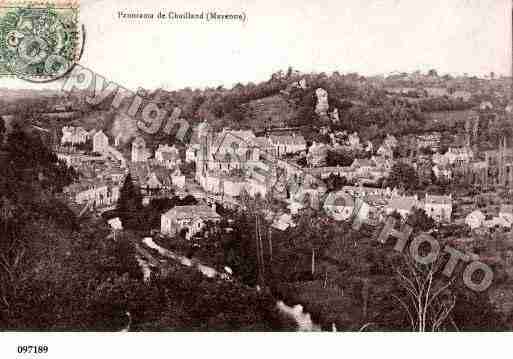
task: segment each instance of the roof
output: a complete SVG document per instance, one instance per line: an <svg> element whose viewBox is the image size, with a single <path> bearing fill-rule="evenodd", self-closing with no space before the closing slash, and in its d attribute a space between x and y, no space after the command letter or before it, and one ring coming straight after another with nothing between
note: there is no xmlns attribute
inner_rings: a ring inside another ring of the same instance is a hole
<svg viewBox="0 0 513 359"><path fill-rule="evenodd" d="M189 219L200 218L204 219L213 218L220 218L221 216L215 212L212 208L206 205L187 205L185 206L177 206L164 213L163 216L171 217L175 219Z"/></svg>
<svg viewBox="0 0 513 359"><path fill-rule="evenodd" d="M88 135L88 133L84 128L80 126L76 127L72 126L65 126L61 129L63 133L69 133L73 135Z"/></svg>
<svg viewBox="0 0 513 359"><path fill-rule="evenodd" d="M125 175L125 171L124 170L120 168L112 167L113 168L108 168L101 172L105 176L113 176L120 175L124 176Z"/></svg>
<svg viewBox="0 0 513 359"><path fill-rule="evenodd" d="M441 133L439 132L431 132L429 133L417 134L416 137L417 140L436 140L440 140L441 136Z"/></svg>
<svg viewBox="0 0 513 359"><path fill-rule="evenodd" d="M356 166L358 165L360 167L373 167L373 164L371 160L367 159L355 159L353 162L352 166Z"/></svg>
<svg viewBox="0 0 513 359"><path fill-rule="evenodd" d="M414 208L418 202L418 200L414 197L393 197L389 200L388 205L388 207L399 210L403 210L408 211L412 210L413 206Z"/></svg>
<svg viewBox="0 0 513 359"><path fill-rule="evenodd" d="M305 145L306 147L306 142L303 136L301 135L270 135L270 141L275 144L282 145Z"/></svg>
<svg viewBox="0 0 513 359"><path fill-rule="evenodd" d="M173 161L179 158L179 154L176 152L162 152L161 156L164 161Z"/></svg>
<svg viewBox="0 0 513 359"><path fill-rule="evenodd" d="M385 158L384 158L380 156L373 156L372 160L377 167L386 166L390 164L390 161Z"/></svg>
<svg viewBox="0 0 513 359"><path fill-rule="evenodd" d="M342 175L352 173L355 171L350 167L313 167L309 168L305 168L305 172L310 174L313 176L318 176L343 173L342 174Z"/></svg>
<svg viewBox="0 0 513 359"><path fill-rule="evenodd" d="M466 147L458 147L460 148L454 147L449 147L448 152L446 153L459 154L467 154L471 155L472 154L472 150Z"/></svg>
<svg viewBox="0 0 513 359"><path fill-rule="evenodd" d="M475 161L477 162L472 162L471 164L474 169L483 169L488 167L488 165L486 161Z"/></svg>
<svg viewBox="0 0 513 359"><path fill-rule="evenodd" d="M425 198L426 203L443 204L452 204L452 199L450 196L436 195L430 195L426 194L426 200Z"/></svg>
<svg viewBox="0 0 513 359"><path fill-rule="evenodd" d="M329 193L324 202L325 205L327 205L339 207L354 207L355 204L353 198L343 191L339 191L337 192L333 192Z"/></svg>
<svg viewBox="0 0 513 359"><path fill-rule="evenodd" d="M152 172L149 177L148 181L146 183L148 187L153 188L158 188L162 186L162 184L157 177L157 175L153 172Z"/></svg>
<svg viewBox="0 0 513 359"><path fill-rule="evenodd" d="M446 88L436 87L426 87L425 90L430 96L441 96L448 95L448 91Z"/></svg>
<svg viewBox="0 0 513 359"><path fill-rule="evenodd" d="M132 145L141 146L145 146L146 143L145 142L143 138L141 137L136 137L132 143Z"/></svg>
<svg viewBox="0 0 513 359"><path fill-rule="evenodd" d="M370 187L358 186L344 186L343 185L342 190L349 193L355 193L368 194L372 193L377 194L383 194L387 192L387 189Z"/></svg>
<svg viewBox="0 0 513 359"><path fill-rule="evenodd" d="M301 209L305 207L302 203L295 201L292 200L287 206L288 209L290 210L297 209Z"/></svg>
<svg viewBox="0 0 513 359"><path fill-rule="evenodd" d="M157 178L163 186L168 187L170 187L172 184L172 180L169 175L168 171L160 171L159 169L155 169L154 172L156 174Z"/></svg>
<svg viewBox="0 0 513 359"><path fill-rule="evenodd" d="M452 95L454 97L458 97L469 98L473 95L468 91L462 90L455 90Z"/></svg>
<svg viewBox="0 0 513 359"><path fill-rule="evenodd" d="M97 136L102 136L106 138L108 138L106 134L101 130L97 132L92 136L95 138L99 137Z"/></svg>
<svg viewBox="0 0 513 359"><path fill-rule="evenodd" d="M501 151L495 150L487 150L482 152L487 156L494 157L499 156L500 152ZM507 148L504 150L504 154L508 156L509 156L513 155L513 148Z"/></svg>
<svg viewBox="0 0 513 359"><path fill-rule="evenodd" d="M329 146L325 144L321 143L315 143L311 146L309 147L308 152L310 154L314 153L315 154L322 154L326 153L329 149Z"/></svg>
<svg viewBox="0 0 513 359"><path fill-rule="evenodd" d="M509 204L503 204L502 206L501 204L500 211L498 212L503 213L512 213L513 215L513 205Z"/></svg>
<svg viewBox="0 0 513 359"><path fill-rule="evenodd" d="M382 195L376 194L372 194L364 197L364 201L368 204L375 207L388 205L388 203L387 199Z"/></svg>
<svg viewBox="0 0 513 359"><path fill-rule="evenodd" d="M156 151L154 152L169 153L179 153L179 149L173 145L173 146L159 144L159 145Z"/></svg>
<svg viewBox="0 0 513 359"><path fill-rule="evenodd" d="M273 222L271 226L276 229L283 231L289 227L289 226L294 227L295 225L291 215L285 213L280 216Z"/></svg>
<svg viewBox="0 0 513 359"><path fill-rule="evenodd" d="M224 146L229 146L233 143L239 144L244 143L244 147L249 147L254 145L253 140L256 138L254 133L249 130L234 130L222 129L224 130L216 135L213 141L213 146L217 148Z"/></svg>
<svg viewBox="0 0 513 359"><path fill-rule="evenodd" d="M252 130L233 130L223 129L222 133L223 132L224 132L240 139L250 141L254 138L256 137Z"/></svg>
<svg viewBox="0 0 513 359"><path fill-rule="evenodd" d="M92 189L96 190L103 187L107 186L107 183L105 181L89 180L82 180L81 182L73 183L68 186L64 188L63 192L73 195L74 195L87 190Z"/></svg>
<svg viewBox="0 0 513 359"><path fill-rule="evenodd" d="M264 149L270 146L270 142L268 138L266 137L257 137L252 140L257 147L264 148Z"/></svg>
<svg viewBox="0 0 513 359"><path fill-rule="evenodd" d="M485 217L485 216L482 211L478 210L475 210L473 211L466 216L466 218L477 216L481 217L483 220Z"/></svg>
<svg viewBox="0 0 513 359"><path fill-rule="evenodd" d="M145 164L139 163L132 163L130 166L129 171L133 179L140 182L143 182L149 175L150 170L149 169Z"/></svg>

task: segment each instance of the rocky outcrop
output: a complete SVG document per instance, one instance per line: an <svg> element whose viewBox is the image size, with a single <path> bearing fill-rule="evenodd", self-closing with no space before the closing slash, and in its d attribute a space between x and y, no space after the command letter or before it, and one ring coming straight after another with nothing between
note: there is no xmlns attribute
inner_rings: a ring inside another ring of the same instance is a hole
<svg viewBox="0 0 513 359"><path fill-rule="evenodd" d="M327 112L329 108L328 99L328 92L322 88L318 88L315 90L315 94L317 98L317 101L315 111L318 115L322 117L327 116Z"/></svg>

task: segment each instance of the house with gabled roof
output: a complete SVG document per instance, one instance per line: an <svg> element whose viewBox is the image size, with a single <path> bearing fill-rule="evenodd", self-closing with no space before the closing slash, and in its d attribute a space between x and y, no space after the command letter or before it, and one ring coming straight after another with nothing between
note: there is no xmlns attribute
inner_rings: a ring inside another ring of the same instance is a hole
<svg viewBox="0 0 513 359"><path fill-rule="evenodd" d="M159 144L154 156L156 163L169 169L171 169L179 165L181 162L179 150L174 145L170 146L166 144Z"/></svg>
<svg viewBox="0 0 513 359"><path fill-rule="evenodd" d="M61 128L62 133L61 142L62 145L69 144L73 145L85 143L89 136L88 132L82 127L66 126Z"/></svg>
<svg viewBox="0 0 513 359"><path fill-rule="evenodd" d="M484 111L488 110L492 110L493 108L493 104L489 101L482 101L479 107L480 110Z"/></svg>
<svg viewBox="0 0 513 359"><path fill-rule="evenodd" d="M472 150L468 147L450 147L444 155L447 160L446 160L449 164L464 165L468 164L472 160L474 155Z"/></svg>
<svg viewBox="0 0 513 359"><path fill-rule="evenodd" d="M423 201L424 203L424 210L428 216L438 222L451 222L452 208L453 206L452 195L447 196L443 195L430 195L426 193L426 195Z"/></svg>
<svg viewBox="0 0 513 359"><path fill-rule="evenodd" d="M96 207L100 207L110 205L114 203L118 200L120 192L120 186L101 181L88 180L90 181L84 181L67 186L63 191L69 198L71 200L78 204L90 203Z"/></svg>
<svg viewBox="0 0 513 359"><path fill-rule="evenodd" d="M286 213L282 213L278 218L277 217L271 225L272 228L282 231L284 231L290 227L295 227L296 225L291 215Z"/></svg>
<svg viewBox="0 0 513 359"><path fill-rule="evenodd" d="M386 171L388 173L391 169L393 165L393 162L389 159L385 157L379 156L372 156L371 159L372 162L376 168Z"/></svg>
<svg viewBox="0 0 513 359"><path fill-rule="evenodd" d="M393 157L393 149L390 147L384 144L382 144L378 149L376 153L380 156L385 158L392 159Z"/></svg>
<svg viewBox="0 0 513 359"><path fill-rule="evenodd" d="M173 185L174 185L180 188L185 188L186 181L185 177L180 170L181 169L177 166L171 175L171 177Z"/></svg>
<svg viewBox="0 0 513 359"><path fill-rule="evenodd" d="M274 156L281 157L288 154L300 153L301 152L306 151L307 147L306 145L306 141L302 135L298 135L294 133L291 135L270 135L269 139L274 150Z"/></svg>
<svg viewBox="0 0 513 359"><path fill-rule="evenodd" d="M101 130L100 130L93 135L93 152L99 153L103 153L107 151L109 146L109 140L106 134Z"/></svg>
<svg viewBox="0 0 513 359"><path fill-rule="evenodd" d="M472 93L468 91L462 90L455 90L451 95L452 98L461 100L465 102L471 101L470 100L472 96Z"/></svg>
<svg viewBox="0 0 513 359"><path fill-rule="evenodd" d="M257 138L252 131L246 130L236 130L223 129L223 131L212 137L210 143L201 144L196 159L200 162L207 166L209 170L222 171L226 173L235 170L239 170L251 168L259 160L260 154L260 149L255 140Z"/></svg>
<svg viewBox="0 0 513 359"><path fill-rule="evenodd" d="M146 162L150 156L150 152L146 147L146 143L142 137L138 137L132 142L131 153L131 161L134 162Z"/></svg>
<svg viewBox="0 0 513 359"><path fill-rule="evenodd" d="M158 179L156 174L155 172L151 172L146 183L146 188L153 191L160 190L162 187L162 182Z"/></svg>
<svg viewBox="0 0 513 359"><path fill-rule="evenodd" d="M350 195L343 191L333 192L329 193L324 201L323 208L326 213L336 220L341 221L350 219L354 212L355 206L355 201Z"/></svg>
<svg viewBox="0 0 513 359"><path fill-rule="evenodd" d="M388 199L394 196L400 196L399 192L396 188L392 189L388 188L380 188L360 186L343 186L342 191L348 192L351 196L358 197L364 197L374 195L382 197Z"/></svg>
<svg viewBox="0 0 513 359"><path fill-rule="evenodd" d="M253 139L253 143L254 141L256 147L259 149L260 153L273 153L273 147L271 142L269 138L267 137L261 136L263 137L256 137Z"/></svg>
<svg viewBox="0 0 513 359"><path fill-rule="evenodd" d="M440 97L449 96L449 92L448 89L440 87L425 87L424 90L427 97Z"/></svg>
<svg viewBox="0 0 513 359"><path fill-rule="evenodd" d="M441 137L441 133L439 132L430 132L428 133L424 133L416 135L415 138L417 146L417 149L428 148L433 151L438 151L440 147Z"/></svg>
<svg viewBox="0 0 513 359"><path fill-rule="evenodd" d="M358 133L356 132L353 133L348 135L347 144L351 149L360 149L361 147L360 139Z"/></svg>
<svg viewBox="0 0 513 359"><path fill-rule="evenodd" d="M478 228L482 226L486 218L486 216L479 210L474 210L474 211L467 215L465 219L465 224L469 226L471 230Z"/></svg>
<svg viewBox="0 0 513 359"><path fill-rule="evenodd" d="M510 227L513 223L513 205L511 204L502 204L499 210L499 217L501 218L507 223L508 223Z"/></svg>
<svg viewBox="0 0 513 359"><path fill-rule="evenodd" d="M189 239L203 228L207 221L218 222L221 220L221 216L211 207L206 205L190 205L186 206L177 206L162 214L161 219L161 233L170 236L175 236L183 230L186 230L186 238Z"/></svg>
<svg viewBox="0 0 513 359"><path fill-rule="evenodd" d="M412 213L414 208L418 207L420 203L417 196L405 196L401 197L393 197L389 199L385 209L386 214L389 215L394 212L398 212L404 220Z"/></svg>
<svg viewBox="0 0 513 359"><path fill-rule="evenodd" d="M153 172L156 176L158 180L161 184L161 188L165 190L167 190L171 189L173 184L169 170L165 169L161 167L157 167L153 169Z"/></svg>
<svg viewBox="0 0 513 359"><path fill-rule="evenodd" d="M129 168L129 172L133 180L138 184L142 186L143 186L151 173L151 172L148 165L146 164L138 162L139 163L132 163Z"/></svg>
<svg viewBox="0 0 513 359"><path fill-rule="evenodd" d="M369 159L362 158L358 158L353 161L351 167L356 173L359 176L365 177L368 176L375 167L374 163Z"/></svg>
<svg viewBox="0 0 513 359"><path fill-rule="evenodd" d="M324 166L326 163L329 146L322 143L313 142L313 144L309 147L307 157L307 162L309 166L317 167Z"/></svg>

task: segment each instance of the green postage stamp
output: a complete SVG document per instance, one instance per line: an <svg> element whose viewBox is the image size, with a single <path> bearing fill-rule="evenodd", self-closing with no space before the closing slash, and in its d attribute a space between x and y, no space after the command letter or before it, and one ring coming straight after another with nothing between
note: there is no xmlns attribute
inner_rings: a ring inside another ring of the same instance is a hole
<svg viewBox="0 0 513 359"><path fill-rule="evenodd" d="M13 2L5 3L0 0L0 76L13 76L30 81L41 82L51 81L61 77L70 71L79 58L82 45L82 32L79 25L79 7L77 2L57 2L47 3Z"/></svg>

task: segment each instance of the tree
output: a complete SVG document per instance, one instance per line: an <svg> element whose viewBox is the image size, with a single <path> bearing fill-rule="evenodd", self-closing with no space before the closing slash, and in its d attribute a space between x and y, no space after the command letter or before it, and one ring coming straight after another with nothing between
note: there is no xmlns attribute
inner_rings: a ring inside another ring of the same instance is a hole
<svg viewBox="0 0 513 359"><path fill-rule="evenodd" d="M56 154L49 149L42 141L38 134L29 133L20 126L17 123L7 138L5 147L8 153L7 166L11 166L15 173L16 179L11 178L12 181L20 183L21 182L32 185L36 184L44 189L48 189L54 192L60 192L63 187L73 182L79 176L75 171L57 158ZM34 178L39 178L35 182Z"/></svg>
<svg viewBox="0 0 513 359"><path fill-rule="evenodd" d="M436 222L426 214L424 210L417 208L415 208L412 212L407 218L407 222L413 229L417 231L417 230L422 232L427 231L433 228Z"/></svg>
<svg viewBox="0 0 513 359"><path fill-rule="evenodd" d="M403 162L398 162L393 165L388 179L387 181L389 186L393 187L404 188L410 190L416 188L418 184L418 177L416 172L414 168L410 165Z"/></svg>
<svg viewBox="0 0 513 359"><path fill-rule="evenodd" d="M117 210L124 227L130 229L140 229L142 212L143 208L142 201L142 195L139 187L134 185L131 175L129 173L126 177L120 192L120 194L117 205Z"/></svg>
<svg viewBox="0 0 513 359"><path fill-rule="evenodd" d="M434 152L433 151L430 147L426 146L427 147L421 147L419 150L419 152L423 155L428 156L432 156Z"/></svg>
<svg viewBox="0 0 513 359"><path fill-rule="evenodd" d="M6 130L5 123L4 119L0 117L0 148L2 147L4 139L4 135Z"/></svg>
<svg viewBox="0 0 513 359"><path fill-rule="evenodd" d="M355 158L355 154L351 151L343 150L332 151L334 150L328 150L327 152L327 156L326 163L327 161L327 166L350 166L353 162Z"/></svg>
<svg viewBox="0 0 513 359"><path fill-rule="evenodd" d="M345 176L339 176L338 174L336 175L332 173L329 177L327 177L324 181L326 184L329 191L336 191L340 190L344 186L349 185L349 182Z"/></svg>
<svg viewBox="0 0 513 359"><path fill-rule="evenodd" d="M436 69L431 69L430 71L429 69L428 76L434 77L438 77L438 73L437 73Z"/></svg>
<svg viewBox="0 0 513 359"><path fill-rule="evenodd" d="M180 168L181 173L186 176L193 176L196 170L196 163L194 162L185 162L181 164L180 164L179 168Z"/></svg>
<svg viewBox="0 0 513 359"><path fill-rule="evenodd" d="M404 255L404 263L401 267L396 269L397 273L397 281L399 286L398 295L394 294L392 296L398 302L405 312L409 320L412 331L424 332L429 330L432 331L439 331L445 328L449 322L452 324L449 317L456 303L456 297L450 289L455 280L441 280L437 277L437 273L441 266L440 261L427 265L420 264L414 261L411 257Z"/></svg>

